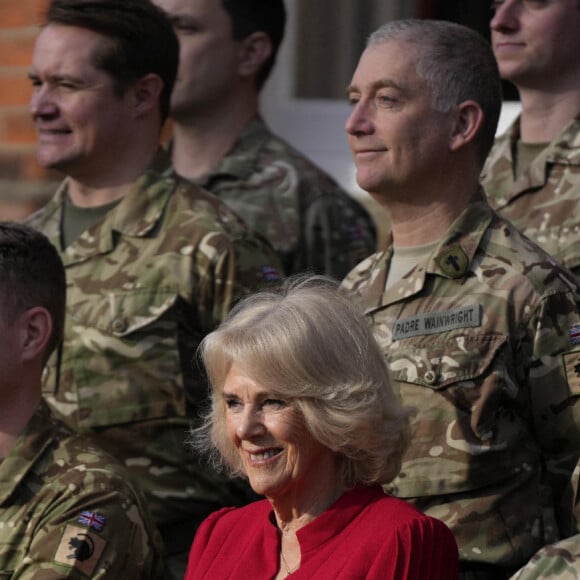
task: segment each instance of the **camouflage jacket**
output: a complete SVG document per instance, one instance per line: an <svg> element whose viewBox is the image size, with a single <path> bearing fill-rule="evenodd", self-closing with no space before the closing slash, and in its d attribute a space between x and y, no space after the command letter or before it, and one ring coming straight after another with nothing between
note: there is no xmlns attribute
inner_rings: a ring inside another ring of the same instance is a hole
<svg viewBox="0 0 580 580"><path fill-rule="evenodd" d="M552 545L546 546L536 553L527 565L512 576L511 580L576 580L580 579L580 534L578 534Z"/></svg>
<svg viewBox="0 0 580 580"><path fill-rule="evenodd" d="M217 477L202 460L192 455L185 442L190 426L207 404L207 384L195 362L195 351L201 339L220 322L237 298L270 281L279 281L277 257L266 243L253 237L240 219L216 198L189 183L171 176L165 153L136 183L133 190L99 222L63 251L60 239L63 200L67 186L66 181L48 204L29 219L29 223L45 233L61 253L67 276L67 314L63 347L50 359L43 381L43 394L57 416L75 431L91 433L102 447L123 461L145 491L152 512L158 526L197 521L218 506L236 504L243 500L231 491L233 484Z"/></svg>
<svg viewBox="0 0 580 580"><path fill-rule="evenodd" d="M358 262L376 250L376 236L374 222L365 210L327 175L304 156L270 131L261 118L255 118L217 169L200 184L229 205L237 213L256 231L267 239L279 254L287 275L308 271L330 275L341 280Z"/></svg>
<svg viewBox="0 0 580 580"><path fill-rule="evenodd" d="M0 463L0 578L27 579L87 579L156 580L162 577L160 540L141 497L128 480L128 474L118 462L85 439L72 433L50 415L44 403L33 417L9 454Z"/></svg>
<svg viewBox="0 0 580 580"><path fill-rule="evenodd" d="M519 138L519 120L515 121L507 132L498 138L488 158L482 174L482 180L490 205L504 217L510 220L528 237L561 262L580 279L580 211L578 207L580 200L580 117L571 122L561 133L531 164L519 179L514 183L512 147Z"/></svg>
<svg viewBox="0 0 580 580"><path fill-rule="evenodd" d="M384 352L404 404L417 408L412 424L412 442L405 455L401 472L388 490L416 504L423 511L444 521L455 534L462 560L486 562L512 568L520 567L543 545L573 531L570 476L580 452L580 405L573 406L580 392L580 302L573 276L496 214L483 199L476 200L457 219L428 260L418 265L386 292L385 285L393 246L365 260L347 276L342 285L362 302Z"/></svg>

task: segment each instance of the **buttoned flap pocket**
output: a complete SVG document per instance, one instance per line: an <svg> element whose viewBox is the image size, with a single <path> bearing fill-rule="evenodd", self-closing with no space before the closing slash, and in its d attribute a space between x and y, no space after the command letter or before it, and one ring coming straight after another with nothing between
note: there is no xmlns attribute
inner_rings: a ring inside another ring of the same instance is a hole
<svg viewBox="0 0 580 580"><path fill-rule="evenodd" d="M70 315L67 344L63 351L63 368L73 370L77 392L80 423L87 427L105 426L150 419L171 415L185 416L184 382L180 360L180 345L178 339L183 328L192 323L186 319L186 314L180 307L177 294L159 289L140 290L131 292L102 294L98 301L94 295L85 304L81 300L70 306ZM195 353L192 346L191 357Z"/></svg>
<svg viewBox="0 0 580 580"><path fill-rule="evenodd" d="M119 337L127 336L142 329L149 328L164 316L173 306L178 298L174 291L159 289L141 289L127 292L110 292L104 293L98 297L92 296L86 300L79 299L75 305L70 304L69 315L81 325L90 328L94 328L106 334Z"/></svg>
<svg viewBox="0 0 580 580"><path fill-rule="evenodd" d="M434 389L442 389L466 381L473 381L487 372L497 354L506 342L508 337L501 335L461 335L441 340L428 336L416 337L395 342L388 351L388 361L393 377L398 381L415 384Z"/></svg>

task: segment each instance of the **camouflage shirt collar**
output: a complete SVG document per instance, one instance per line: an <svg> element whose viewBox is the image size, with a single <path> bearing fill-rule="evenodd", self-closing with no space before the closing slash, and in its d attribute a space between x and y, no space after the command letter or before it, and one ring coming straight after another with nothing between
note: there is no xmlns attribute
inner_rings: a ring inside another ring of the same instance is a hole
<svg viewBox="0 0 580 580"><path fill-rule="evenodd" d="M216 179L229 178L237 180L246 181L255 171L255 161L258 152L269 135L269 131L263 119L258 115L249 122L244 131L235 143L233 147L223 159L219 166L211 173L207 177L201 185L205 186L209 186L212 180Z"/></svg>
<svg viewBox="0 0 580 580"><path fill-rule="evenodd" d="M369 305L365 313L369 313L388 305L405 299L423 290L427 276L439 276L456 280L459 284L470 271L471 264L483 237L495 214L484 198L481 188L478 195L452 224L430 257L424 262L419 264L402 279L386 291L385 286L389 265L393 254L392 237L387 241L388 246L385 251L376 254L372 259L369 276L370 281L364 302Z"/></svg>
<svg viewBox="0 0 580 580"><path fill-rule="evenodd" d="M580 113L567 124L559 134L549 145L542 154L538 156L537 161L542 160L541 165L543 168L544 163L559 163L567 165L580 165ZM498 137L498 144L503 144L504 147L509 144L508 149L504 152L512 159L512 149L520 138L520 115L512 123L508 129L502 136Z"/></svg>
<svg viewBox="0 0 580 580"><path fill-rule="evenodd" d="M38 212L32 216L29 221L32 226L43 230L54 245L60 250L65 265L81 261L87 257L96 253L105 253L111 250L114 244L113 231L129 236L143 237L156 226L164 211L170 197L179 180L173 175L169 155L160 147L152 163L142 176L138 178L131 190L105 217L81 236L63 251L61 240L61 227L64 198L68 191L68 179L63 182L52 199Z"/></svg>
<svg viewBox="0 0 580 580"><path fill-rule="evenodd" d="M52 444L58 424L49 412L46 402L42 401L38 409L30 420L25 430L18 438L14 447L7 456L0 464L0 506L6 502L18 486L34 468L37 461L42 455L48 446Z"/></svg>
<svg viewBox="0 0 580 580"><path fill-rule="evenodd" d="M177 180L173 174L170 159L168 153L160 147L152 163L142 176L138 178L134 185L118 206L110 213L110 220L105 219L102 225L103 229L107 227L128 236L142 237L149 233L157 223L165 209L167 201L177 184Z"/></svg>

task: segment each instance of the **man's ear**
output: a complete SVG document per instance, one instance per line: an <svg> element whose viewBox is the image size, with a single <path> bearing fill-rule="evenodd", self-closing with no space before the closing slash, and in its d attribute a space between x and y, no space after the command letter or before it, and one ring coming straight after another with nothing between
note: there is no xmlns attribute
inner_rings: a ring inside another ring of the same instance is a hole
<svg viewBox="0 0 580 580"><path fill-rule="evenodd" d="M264 64L271 56L273 49L270 37L265 32L257 31L244 38L241 42L241 52L238 70L241 77L256 77Z"/></svg>
<svg viewBox="0 0 580 580"><path fill-rule="evenodd" d="M34 307L27 310L19 316L15 324L17 323L20 340L20 345L21 359L24 361L31 361L37 358L42 360L52 333L53 327L52 317L46 308L42 307Z"/></svg>
<svg viewBox="0 0 580 580"><path fill-rule="evenodd" d="M134 98L134 105L136 113L140 116L150 111L159 107L159 103L164 84L162 79L156 74L150 73L134 81L130 89Z"/></svg>
<svg viewBox="0 0 580 580"><path fill-rule="evenodd" d="M484 115L480 105L475 101L469 100L463 102L458 105L454 113L454 122L450 138L449 147L452 152L458 150L465 145L473 141L479 132L483 123Z"/></svg>

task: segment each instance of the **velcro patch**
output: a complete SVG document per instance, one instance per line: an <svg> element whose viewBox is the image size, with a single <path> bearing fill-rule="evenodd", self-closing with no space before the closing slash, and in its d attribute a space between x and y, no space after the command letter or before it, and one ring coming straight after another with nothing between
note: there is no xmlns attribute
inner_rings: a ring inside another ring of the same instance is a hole
<svg viewBox="0 0 580 580"><path fill-rule="evenodd" d="M395 341L415 336L435 334L462 328L477 327L481 325L482 313L482 305L467 305L467 306L445 311L423 313L410 317L398 319L393 326L393 331L392 340Z"/></svg>
<svg viewBox="0 0 580 580"><path fill-rule="evenodd" d="M90 532L89 530L68 524L65 528L62 535L54 557L54 562L71 568L75 568L87 576L91 577L107 544L106 540Z"/></svg>

